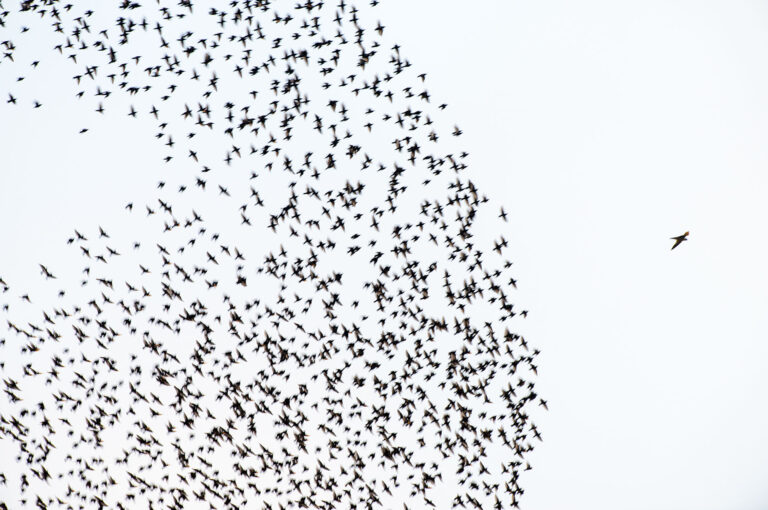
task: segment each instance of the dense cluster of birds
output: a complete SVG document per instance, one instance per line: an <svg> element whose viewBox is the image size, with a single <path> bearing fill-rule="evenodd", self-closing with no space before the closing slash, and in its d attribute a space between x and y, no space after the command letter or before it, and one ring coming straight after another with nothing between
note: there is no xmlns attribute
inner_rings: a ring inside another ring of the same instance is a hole
<svg viewBox="0 0 768 510"><path fill-rule="evenodd" d="M528 314L513 305L516 282L502 229L509 213L492 204L467 175L468 154L455 148L463 131L444 119L446 105L433 103L425 81L372 17L376 1L357 7L347 2L254 0L75 2L26 0L0 13L0 72L6 109L44 107L27 85L48 55L67 62L77 105L101 116L152 124L167 156L157 163L161 181L124 206L128 220L142 225L138 239L100 224L76 227L62 248L82 262L76 269L41 259L36 294L6 271L0 279L3 318L0 330L0 501L5 508L125 509L452 508L500 509L519 506L528 456L541 436L530 416L547 404L535 391L537 349L530 349L515 322ZM30 57L21 50L35 40L51 45L49 54ZM99 124L73 126L72 136L90 136Z"/></svg>

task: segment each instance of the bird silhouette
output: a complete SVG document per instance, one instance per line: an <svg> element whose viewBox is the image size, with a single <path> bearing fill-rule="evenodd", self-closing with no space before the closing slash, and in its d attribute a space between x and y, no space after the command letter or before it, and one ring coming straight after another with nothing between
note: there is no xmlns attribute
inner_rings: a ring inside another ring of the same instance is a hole
<svg viewBox="0 0 768 510"><path fill-rule="evenodd" d="M689 232L687 230L684 234L670 238L671 239L675 241L672 247L671 246L671 250L673 250L683 242L686 241L688 236L689 236Z"/></svg>

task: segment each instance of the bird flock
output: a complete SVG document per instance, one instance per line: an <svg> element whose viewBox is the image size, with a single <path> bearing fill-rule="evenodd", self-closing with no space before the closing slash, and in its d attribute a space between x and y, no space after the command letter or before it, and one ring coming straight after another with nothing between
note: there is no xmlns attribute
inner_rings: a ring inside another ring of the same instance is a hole
<svg viewBox="0 0 768 510"><path fill-rule="evenodd" d="M378 2L253 0L72 2L27 0L0 6L0 83L4 110L47 108L29 84L54 60L69 73L59 85L83 113L64 136L88 137L99 131L100 119L139 124L147 139L127 139L128 151L139 151L154 138L164 154L152 171L160 178L120 207L133 230L98 223L74 226L57 255L27 254L39 274L36 282L19 281L13 268L0 268L0 455L0 509L323 509L518 508L524 491L521 482L535 444L543 438L531 417L548 406L535 389L538 350L529 346L519 329L528 312L515 306L516 279L504 230L509 213L491 201L470 179L469 154L458 147L463 133L426 88L427 76L415 69L375 15ZM47 52L33 55L24 49L42 42Z"/></svg>

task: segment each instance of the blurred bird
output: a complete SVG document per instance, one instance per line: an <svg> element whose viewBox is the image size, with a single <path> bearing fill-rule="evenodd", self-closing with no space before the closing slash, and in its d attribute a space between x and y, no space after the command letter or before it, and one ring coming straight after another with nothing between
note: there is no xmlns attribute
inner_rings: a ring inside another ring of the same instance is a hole
<svg viewBox="0 0 768 510"><path fill-rule="evenodd" d="M672 247L671 250L673 250L674 249L684 241L686 241L689 234L688 230L684 234L674 237L669 238L676 241L675 242Z"/></svg>

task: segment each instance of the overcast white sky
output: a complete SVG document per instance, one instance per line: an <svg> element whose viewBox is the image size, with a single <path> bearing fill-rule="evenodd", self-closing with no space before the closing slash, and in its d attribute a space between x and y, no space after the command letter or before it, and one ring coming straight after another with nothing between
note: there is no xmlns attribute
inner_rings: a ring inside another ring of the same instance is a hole
<svg viewBox="0 0 768 510"><path fill-rule="evenodd" d="M756 510L768 507L768 168L768 3L759 1L524 1L386 0L380 8L381 21L415 66L427 73L434 102L449 102L471 156L472 178L510 213L511 255L517 266L520 300L530 312L525 329L526 339L541 349L537 391L548 400L550 412L537 420L544 439L532 458L533 470L525 474L523 508L534 510L695 510ZM88 221L94 210L105 211L104 224L114 223L128 197L156 179L148 170L162 152L149 143L144 151L126 151L123 140L141 135L130 123L95 133L86 141L76 135L70 115L83 115L76 105L53 102L37 117L26 108L0 122L0 275L37 275L37 255L58 248L74 226ZM690 239L672 253L670 237L690 230ZM104 169L103 154L120 152L112 168ZM35 81L41 95L62 96ZM3 159L24 171L3 171ZM49 55L52 74L61 61Z"/></svg>

